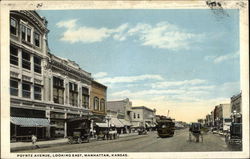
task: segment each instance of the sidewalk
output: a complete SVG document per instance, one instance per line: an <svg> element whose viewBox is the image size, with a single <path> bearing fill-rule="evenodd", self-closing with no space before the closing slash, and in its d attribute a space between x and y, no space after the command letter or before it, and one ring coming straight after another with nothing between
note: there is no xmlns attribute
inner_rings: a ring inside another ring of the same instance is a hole
<svg viewBox="0 0 250 159"><path fill-rule="evenodd" d="M59 145L69 144L67 143L68 139L66 138L62 138L60 139L45 141L40 141L36 142L36 145L40 146L38 147L41 148L50 147L54 145L61 144ZM11 151L12 152L23 150L28 150L34 148L31 142L17 142L13 143L10 143ZM139 134L137 133L132 133L128 134L120 134L119 137L120 138L131 136L134 136ZM89 140L95 141L97 139L93 138Z"/></svg>

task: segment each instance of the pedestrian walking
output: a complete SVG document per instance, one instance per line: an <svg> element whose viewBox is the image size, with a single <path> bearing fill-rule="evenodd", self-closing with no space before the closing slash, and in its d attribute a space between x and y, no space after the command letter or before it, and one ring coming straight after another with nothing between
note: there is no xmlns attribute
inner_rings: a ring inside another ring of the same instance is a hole
<svg viewBox="0 0 250 159"><path fill-rule="evenodd" d="M31 140L32 140L32 144L33 148L39 147L36 145L37 137L34 135L32 135Z"/></svg>

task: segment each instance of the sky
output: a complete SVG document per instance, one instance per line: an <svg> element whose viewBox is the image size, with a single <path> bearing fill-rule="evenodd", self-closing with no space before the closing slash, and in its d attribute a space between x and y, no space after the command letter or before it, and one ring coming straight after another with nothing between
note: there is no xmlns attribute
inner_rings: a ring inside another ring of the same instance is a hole
<svg viewBox="0 0 250 159"><path fill-rule="evenodd" d="M37 12L47 19L49 32L48 37L49 48L52 53L60 57L67 58L78 63L81 68L91 73L95 80L108 86L107 96L107 100L120 100L128 98L132 101L133 106L145 106L157 110L156 114L163 115L167 115L168 109L170 112L169 116L177 120L189 122L195 121L199 118L203 118L213 110L215 105L223 103L230 103L230 97L240 92L240 63L239 58L240 54L239 41L239 10L224 10L224 13L216 13L209 9L175 9L153 10L146 9L122 10L93 10L41 10Z"/></svg>

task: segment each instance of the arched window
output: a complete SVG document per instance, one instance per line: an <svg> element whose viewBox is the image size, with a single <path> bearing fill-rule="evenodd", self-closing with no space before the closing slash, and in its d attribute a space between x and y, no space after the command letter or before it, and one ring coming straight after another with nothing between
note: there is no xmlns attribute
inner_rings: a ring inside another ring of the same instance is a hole
<svg viewBox="0 0 250 159"><path fill-rule="evenodd" d="M100 106L100 111L105 111L105 100L103 99L101 99Z"/></svg>
<svg viewBox="0 0 250 159"><path fill-rule="evenodd" d="M99 98L98 97L94 97L94 110L98 110L99 108Z"/></svg>

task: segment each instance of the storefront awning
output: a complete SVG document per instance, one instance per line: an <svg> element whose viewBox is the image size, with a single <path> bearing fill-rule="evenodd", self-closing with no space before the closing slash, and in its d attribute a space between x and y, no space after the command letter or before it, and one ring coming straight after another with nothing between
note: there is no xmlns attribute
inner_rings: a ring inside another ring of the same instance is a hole
<svg viewBox="0 0 250 159"><path fill-rule="evenodd" d="M123 125L127 126L131 126L133 124L129 123L131 122L124 119L119 119L119 120Z"/></svg>
<svg viewBox="0 0 250 159"><path fill-rule="evenodd" d="M95 123L98 127L105 128L107 128L108 127L108 123Z"/></svg>
<svg viewBox="0 0 250 159"><path fill-rule="evenodd" d="M132 127L136 127L134 128L139 127L140 127L140 122L133 122Z"/></svg>
<svg viewBox="0 0 250 159"><path fill-rule="evenodd" d="M111 118L109 122L109 124L113 125L118 128L123 127L125 126L120 122L121 121L117 118Z"/></svg>
<svg viewBox="0 0 250 159"><path fill-rule="evenodd" d="M32 118L16 117L11 117L10 119L11 123L16 124L14 125L18 125L22 127L46 127L50 126L49 120L44 118Z"/></svg>

